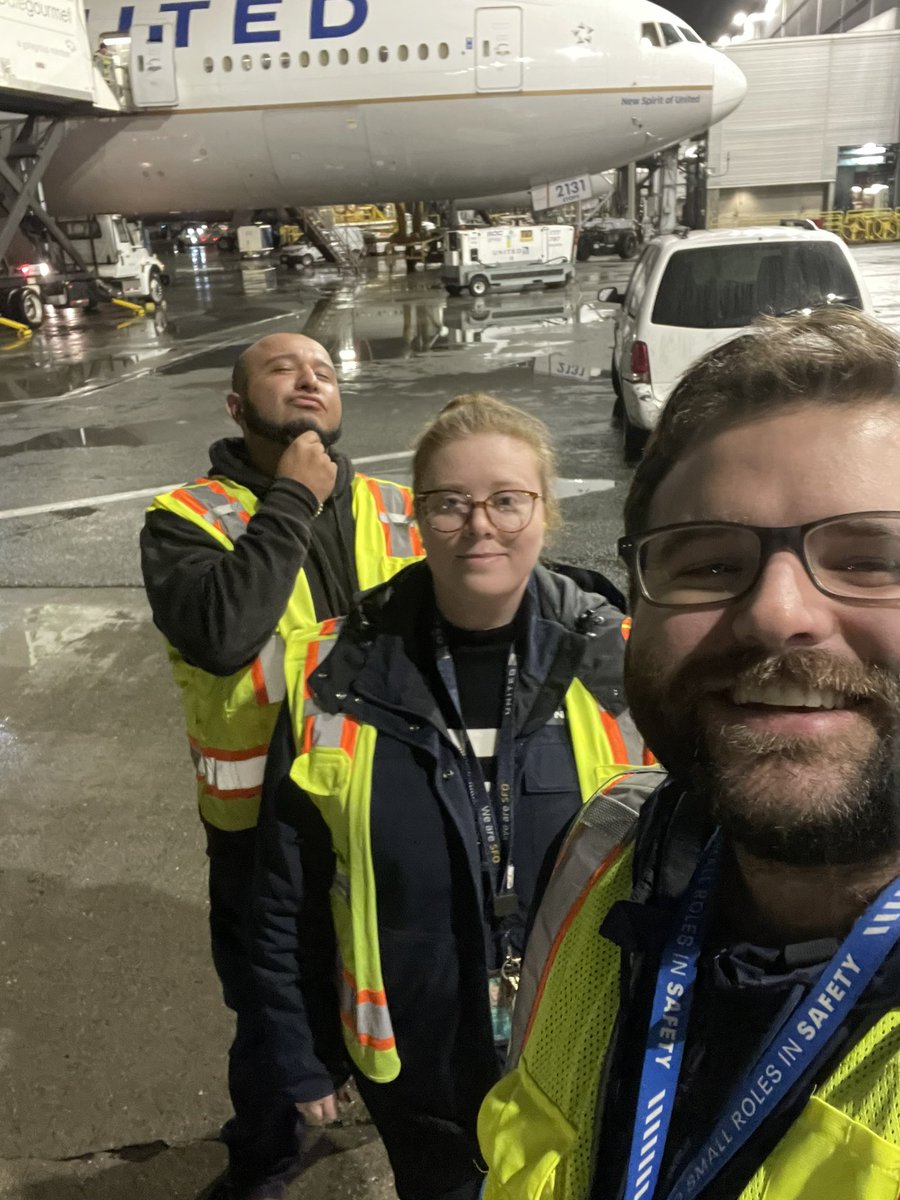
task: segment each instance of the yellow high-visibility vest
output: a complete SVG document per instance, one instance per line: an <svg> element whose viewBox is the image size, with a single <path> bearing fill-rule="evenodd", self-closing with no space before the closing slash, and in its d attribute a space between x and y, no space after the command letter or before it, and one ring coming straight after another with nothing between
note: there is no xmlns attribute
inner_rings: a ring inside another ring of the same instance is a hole
<svg viewBox="0 0 900 1200"><path fill-rule="evenodd" d="M229 831L252 828L257 822L266 758L284 690L284 645L293 631L319 625L308 583L301 569L286 608L272 636L251 664L224 678L189 665L171 644L167 650L182 698L191 753L195 765L200 815L212 826ZM352 482L352 506L355 528L354 550L357 576L363 591L384 582L424 553L414 518L412 494L406 487L357 474ZM253 491L224 478L205 478L155 498L150 508L169 511L197 525L230 552L260 504Z"/></svg>
<svg viewBox="0 0 900 1200"><path fill-rule="evenodd" d="M512 1069L489 1093L479 1114L479 1142L489 1169L484 1200L588 1200L594 1156L599 1080L620 1006L620 948L597 933L614 902L631 896L633 850L630 835L612 849L592 808L603 811L604 797L586 808L564 848L541 907L525 957L534 983L529 996L517 997L519 1036L511 1058ZM900 1009L883 1016L814 1092L804 1109L743 1190L739 1200L896 1200L900 1191ZM633 780L612 788L612 795L635 786Z"/></svg>
<svg viewBox="0 0 900 1200"><path fill-rule="evenodd" d="M346 715L322 712L309 692L308 678L330 652L339 631L339 622L327 621L315 631L298 631L289 637L285 659L287 694L298 753L290 777L312 799L329 828L336 864L330 899L339 955L339 988L342 1028L348 1051L359 1069L374 1082L388 1082L397 1077L400 1067L381 968L376 890L370 832L371 792L377 730ZM622 754L642 755L643 745L629 721L619 726L577 678L569 686L564 702L582 800L586 802L597 790L622 772Z"/></svg>

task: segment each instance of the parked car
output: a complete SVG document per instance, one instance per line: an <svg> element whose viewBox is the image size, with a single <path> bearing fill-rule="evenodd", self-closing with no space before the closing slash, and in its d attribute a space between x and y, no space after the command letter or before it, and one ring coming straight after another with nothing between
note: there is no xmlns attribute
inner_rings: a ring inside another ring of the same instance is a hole
<svg viewBox="0 0 900 1200"><path fill-rule="evenodd" d="M647 244L635 265L624 296L614 288L600 289L599 300L618 305L611 375L623 428L624 454L629 462L637 458L678 380L697 359L715 347L744 333L760 314L779 315L838 303L871 312L871 302L857 266L844 242L826 231L784 226L689 232L662 235Z"/></svg>

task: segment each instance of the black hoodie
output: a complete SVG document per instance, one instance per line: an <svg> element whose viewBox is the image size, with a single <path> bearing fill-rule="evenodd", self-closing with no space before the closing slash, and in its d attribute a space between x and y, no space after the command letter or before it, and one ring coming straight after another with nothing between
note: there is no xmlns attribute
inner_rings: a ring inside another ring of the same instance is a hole
<svg viewBox="0 0 900 1200"><path fill-rule="evenodd" d="M234 482L252 491L260 500L260 506L231 552L194 523L162 509L148 512L140 543L144 581L155 624L187 662L214 675L228 676L251 662L269 639L286 608L299 571L305 571L318 620L347 613L358 586L353 550L354 538L351 491L352 463L342 454L331 452L338 469L335 487L320 516L314 517L319 501L303 484L284 478L274 480L251 466L243 438L219 440L211 446L209 475Z"/></svg>

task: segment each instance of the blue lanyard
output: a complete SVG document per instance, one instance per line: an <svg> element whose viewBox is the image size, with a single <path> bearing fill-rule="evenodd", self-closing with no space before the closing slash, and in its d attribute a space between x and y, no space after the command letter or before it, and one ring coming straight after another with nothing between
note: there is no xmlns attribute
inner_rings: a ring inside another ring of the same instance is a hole
<svg viewBox="0 0 900 1200"><path fill-rule="evenodd" d="M490 892L495 919L514 917L518 911L513 861L511 857L513 826L513 789L515 769L515 741L513 725L513 704L518 676L517 656L512 646L507 662L502 715L497 739L494 790L490 792L479 760L472 747L463 716L454 663L439 621L434 630L438 670L447 692L463 739L463 772L467 791L477 823L483 871Z"/></svg>
<svg viewBox="0 0 900 1200"><path fill-rule="evenodd" d="M809 992L792 1010L748 1073L731 1093L721 1117L667 1195L666 1200L691 1200L703 1191L776 1108L809 1067L825 1054L833 1036L900 938L900 880L895 880L883 891L859 919ZM636 1117L624 1196L626 1200L654 1200L677 1090L700 955L712 905L721 854L721 836L717 832L702 856L677 914L661 960L646 1043Z"/></svg>

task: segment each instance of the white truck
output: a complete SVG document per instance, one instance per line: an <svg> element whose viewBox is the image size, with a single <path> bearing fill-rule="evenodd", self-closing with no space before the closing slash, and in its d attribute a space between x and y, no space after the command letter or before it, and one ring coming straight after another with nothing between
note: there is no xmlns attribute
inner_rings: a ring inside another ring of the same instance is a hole
<svg viewBox="0 0 900 1200"><path fill-rule="evenodd" d="M484 296L491 288L520 290L542 284L562 287L573 277L574 226L551 224L547 225L508 225L452 230L446 233L442 280L450 295L459 295L465 288L474 296Z"/></svg>
<svg viewBox="0 0 900 1200"><path fill-rule="evenodd" d="M85 264L86 270L53 261L59 250L41 242L39 236L30 237L23 232L18 233L7 257L0 265L0 315L34 328L42 324L46 305L65 307L75 305L93 307L115 296L161 303L169 278L160 259L148 249L141 224L117 214L98 214L94 216L58 221L59 226Z"/></svg>
<svg viewBox="0 0 900 1200"><path fill-rule="evenodd" d="M163 288L169 281L162 262L149 248L142 225L119 214L97 214L90 217L59 221L59 225L89 267L117 293L124 297L149 300L158 305L163 299Z"/></svg>

